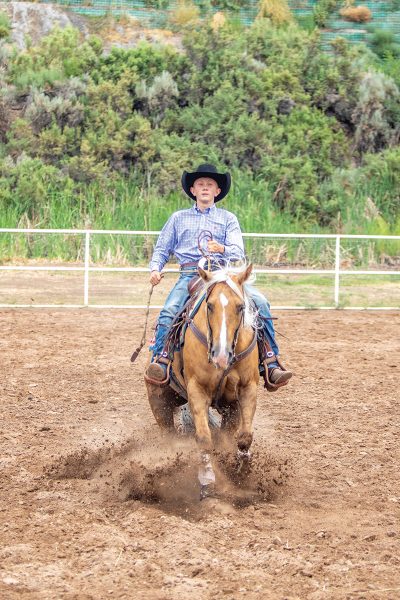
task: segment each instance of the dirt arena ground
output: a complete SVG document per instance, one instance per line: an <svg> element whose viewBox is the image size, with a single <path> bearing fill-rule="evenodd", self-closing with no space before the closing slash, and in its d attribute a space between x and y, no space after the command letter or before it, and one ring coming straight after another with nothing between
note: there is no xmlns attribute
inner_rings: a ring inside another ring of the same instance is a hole
<svg viewBox="0 0 400 600"><path fill-rule="evenodd" d="M144 312L84 310L3 310L0 314L1 398L0 599L101 599L105 598L158 600L215 599L327 599L376 600L400 598L400 540L399 425L400 313L318 312L279 313L278 327L289 339L281 339L283 356L296 373L289 388L268 395L260 386L255 426L254 469L246 489L211 504L198 502L192 440L169 441L160 437L148 406L142 381L145 351L133 366L128 358L141 337Z"/></svg>

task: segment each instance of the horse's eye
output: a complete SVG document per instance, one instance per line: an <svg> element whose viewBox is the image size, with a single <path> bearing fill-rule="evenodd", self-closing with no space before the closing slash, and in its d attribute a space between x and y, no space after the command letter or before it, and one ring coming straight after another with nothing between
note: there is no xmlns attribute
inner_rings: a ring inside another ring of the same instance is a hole
<svg viewBox="0 0 400 600"><path fill-rule="evenodd" d="M211 312L213 312L214 308L213 304L212 304L208 302L207 305L207 309Z"/></svg>
<svg viewBox="0 0 400 600"><path fill-rule="evenodd" d="M237 312L239 313L244 311L245 310L245 306L243 303L241 306L240 304L237 308Z"/></svg>

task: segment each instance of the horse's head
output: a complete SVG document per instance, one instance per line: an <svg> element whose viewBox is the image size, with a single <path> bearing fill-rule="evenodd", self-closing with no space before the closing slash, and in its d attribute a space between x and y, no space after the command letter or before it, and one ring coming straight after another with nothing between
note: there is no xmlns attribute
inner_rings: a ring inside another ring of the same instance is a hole
<svg viewBox="0 0 400 600"><path fill-rule="evenodd" d="M206 299L205 306L208 331L208 345L209 359L218 368L226 369L232 362L235 356L235 348L241 326L246 322L245 313L250 310L243 286L250 276L252 271L252 263L238 272L233 272L223 269L212 272L205 271L199 267L198 272L206 284Z"/></svg>

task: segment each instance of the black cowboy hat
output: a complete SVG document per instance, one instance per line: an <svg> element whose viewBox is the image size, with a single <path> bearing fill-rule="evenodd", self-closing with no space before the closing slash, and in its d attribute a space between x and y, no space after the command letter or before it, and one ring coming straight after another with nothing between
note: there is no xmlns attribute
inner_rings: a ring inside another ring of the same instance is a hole
<svg viewBox="0 0 400 600"><path fill-rule="evenodd" d="M231 184L231 178L229 173L218 173L216 167L210 164L200 164L195 172L190 172L184 171L181 180L183 189L188 196L193 200L196 200L195 196L191 193L190 189L193 185L196 179L203 177L208 177L214 179L217 183L221 191L215 198L215 203L221 200L228 194Z"/></svg>

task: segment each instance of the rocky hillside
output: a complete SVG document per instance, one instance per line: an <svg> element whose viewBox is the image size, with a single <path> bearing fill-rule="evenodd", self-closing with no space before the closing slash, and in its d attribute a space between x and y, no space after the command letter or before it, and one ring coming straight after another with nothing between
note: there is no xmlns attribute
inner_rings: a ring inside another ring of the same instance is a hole
<svg viewBox="0 0 400 600"><path fill-rule="evenodd" d="M85 24L85 19L80 16L69 13L57 5L47 4L46 5L29 2L12 2L0 2L0 11L8 14L12 24L12 41L21 49L25 48L27 35L31 39L34 45L44 36L46 35L57 25L62 28L73 25L78 28L87 36L89 30Z"/></svg>
<svg viewBox="0 0 400 600"><path fill-rule="evenodd" d="M0 11L8 15L12 24L11 41L21 49L25 49L27 35L35 46L42 37L46 35L56 26L63 28L71 25L79 29L85 38L92 33L98 33L103 40L105 53L109 51L111 47L130 48L136 46L138 42L145 40L151 42L160 42L174 45L176 47L181 47L180 37L167 30L149 29L142 27L136 19L128 17L124 19L117 20L111 17L96 18L88 17L67 10L55 4L43 4L31 2L0 2Z"/></svg>

